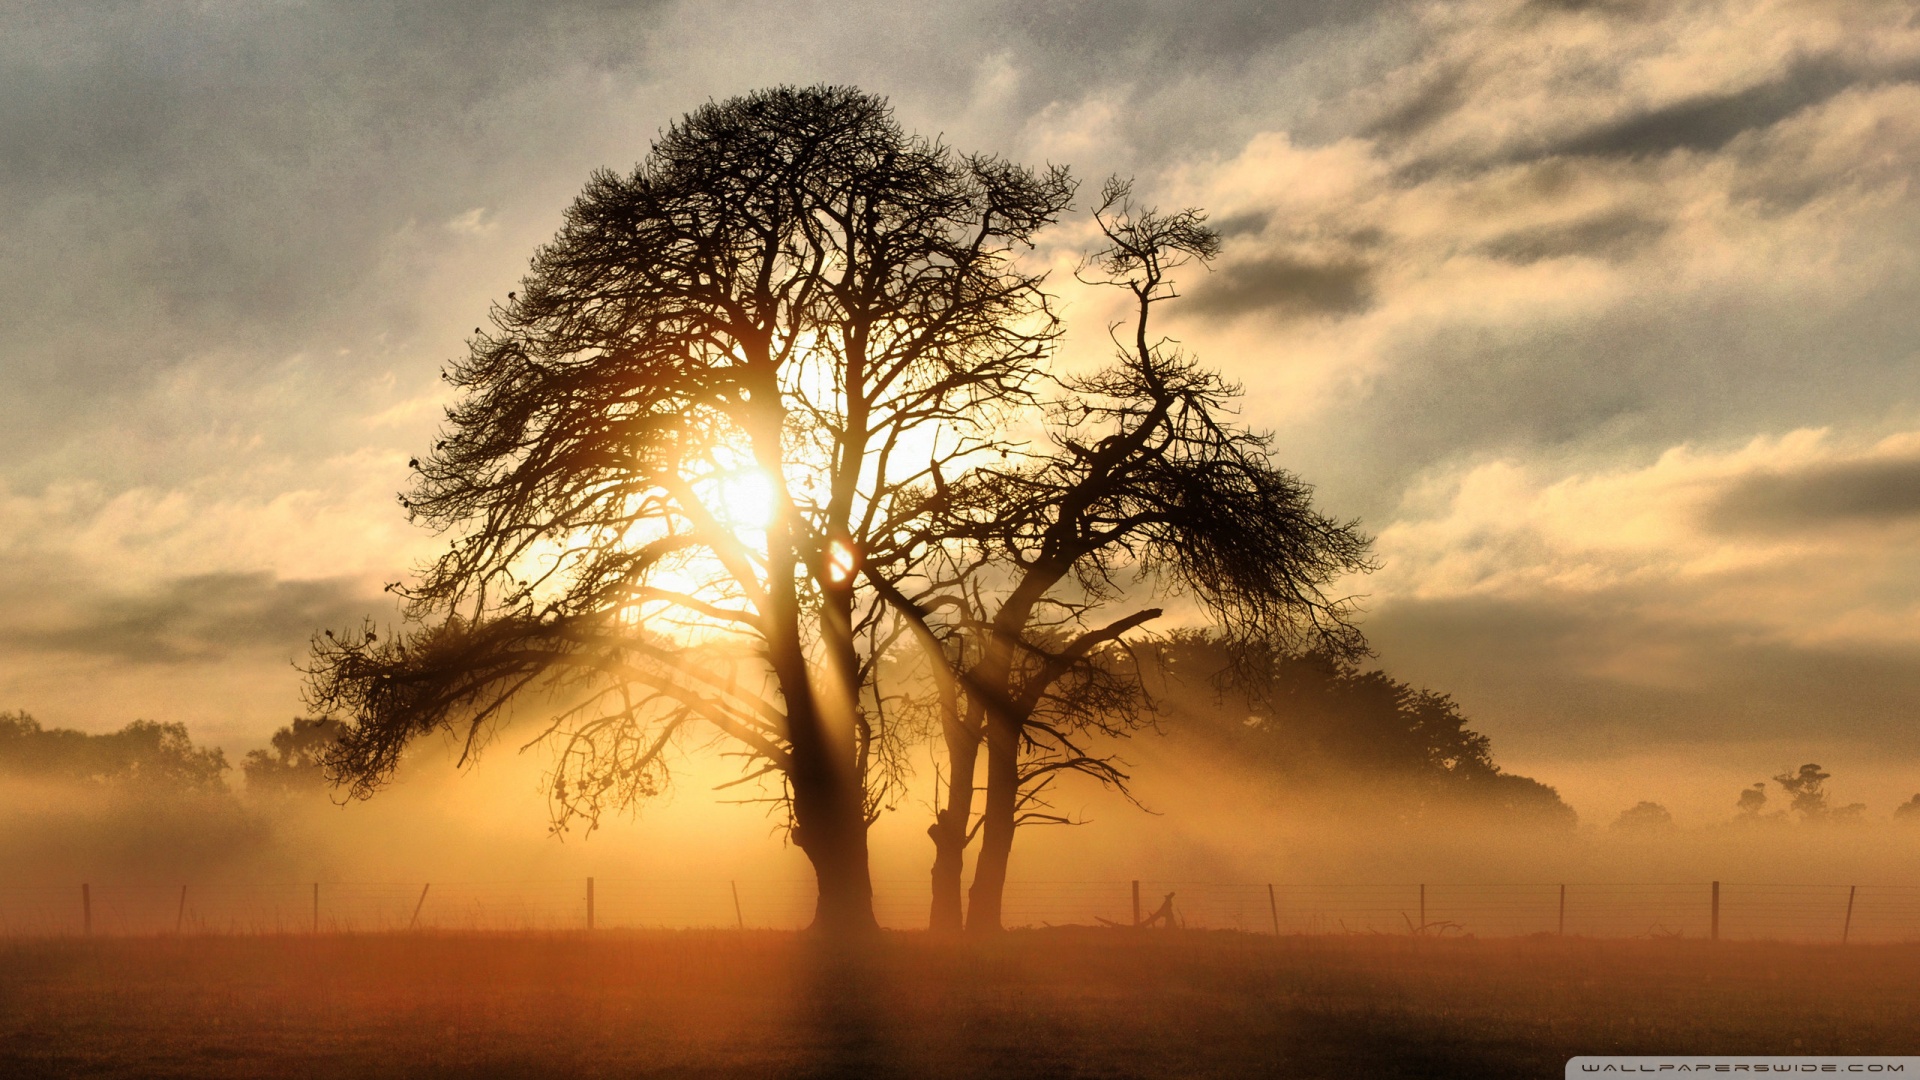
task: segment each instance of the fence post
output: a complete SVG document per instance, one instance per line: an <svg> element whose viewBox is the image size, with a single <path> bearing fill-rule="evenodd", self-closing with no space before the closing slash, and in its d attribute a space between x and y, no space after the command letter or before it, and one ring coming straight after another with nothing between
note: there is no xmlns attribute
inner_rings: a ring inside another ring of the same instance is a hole
<svg viewBox="0 0 1920 1080"><path fill-rule="evenodd" d="M90 884L83 882L82 887L83 915L83 932L84 936L90 936L92 931L92 922L90 888Z"/></svg>
<svg viewBox="0 0 1920 1080"><path fill-rule="evenodd" d="M586 880L586 927L589 932L595 929L595 878L589 875Z"/></svg>
<svg viewBox="0 0 1920 1080"><path fill-rule="evenodd" d="M423 884L423 888L409 924L408 930L412 930L416 927L418 918L428 892L431 883Z"/></svg>
<svg viewBox="0 0 1920 1080"><path fill-rule="evenodd" d="M1566 905L1566 886L1563 882L1559 887L1558 913L1557 936L1564 936Z"/></svg>
<svg viewBox="0 0 1920 1080"><path fill-rule="evenodd" d="M1270 908L1270 912L1272 917L1273 929L1275 936L1280 936L1280 928L1277 915L1277 902L1273 885L1270 882L1267 886L1267 890L1269 894Z"/></svg>
<svg viewBox="0 0 1920 1080"><path fill-rule="evenodd" d="M315 881L312 885L312 932L317 935L320 930L320 885Z"/></svg>
<svg viewBox="0 0 1920 1080"><path fill-rule="evenodd" d="M1710 940L1717 941L1719 937L1720 915L1720 881L1712 881L1711 892L1711 909Z"/></svg>
<svg viewBox="0 0 1920 1080"><path fill-rule="evenodd" d="M188 885L183 884L181 889L177 912L175 932L177 936L182 931L184 918L184 910L187 894Z"/></svg>
<svg viewBox="0 0 1920 1080"><path fill-rule="evenodd" d="M1136 878L1132 883L1132 925L1138 927L1141 921L1140 898L1140 882Z"/></svg>
<svg viewBox="0 0 1920 1080"><path fill-rule="evenodd" d="M737 929L744 931L744 920L737 887L737 881L730 880L730 887L736 912Z"/></svg>
<svg viewBox="0 0 1920 1080"><path fill-rule="evenodd" d="M1423 882L1419 887L1419 912L1420 916L1419 925L1419 931L1423 933L1427 925L1426 902L1426 886Z"/></svg>
<svg viewBox="0 0 1920 1080"><path fill-rule="evenodd" d="M1855 896L1857 892L1857 884L1850 887L1843 932L1842 945L1847 944L1850 933L1851 916L1853 911Z"/></svg>

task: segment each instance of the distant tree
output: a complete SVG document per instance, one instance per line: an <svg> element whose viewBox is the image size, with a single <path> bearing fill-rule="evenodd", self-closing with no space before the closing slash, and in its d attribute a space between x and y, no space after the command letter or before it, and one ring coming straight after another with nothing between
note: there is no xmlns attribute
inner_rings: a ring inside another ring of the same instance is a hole
<svg viewBox="0 0 1920 1080"><path fill-rule="evenodd" d="M272 735L270 750L257 749L248 752L241 766L250 792L288 794L320 789L324 782L324 766L326 757L345 730L345 724L331 717L295 718Z"/></svg>
<svg viewBox="0 0 1920 1080"><path fill-rule="evenodd" d="M1791 799L1790 810L1799 815L1802 823L1823 822L1840 822L1858 819L1864 811L1864 804L1852 804L1838 807L1830 806L1824 784L1831 776L1816 764L1804 764L1796 771L1776 775L1773 780L1781 786Z"/></svg>
<svg viewBox="0 0 1920 1080"><path fill-rule="evenodd" d="M1630 834L1649 835L1673 831L1676 827L1673 817L1667 808L1656 802L1642 801L1622 812L1610 827L1613 831Z"/></svg>
<svg viewBox="0 0 1920 1080"><path fill-rule="evenodd" d="M1914 822L1920 822L1920 793L1916 793L1911 799L1895 808L1893 815L1896 820Z"/></svg>
<svg viewBox="0 0 1920 1080"><path fill-rule="evenodd" d="M136 720L115 733L91 734L69 729L46 729L25 712L0 713L0 773L119 786L153 794L200 794L225 793L224 773L230 768L221 749L196 747L183 724Z"/></svg>
<svg viewBox="0 0 1920 1080"><path fill-rule="evenodd" d="M1578 819L1553 788L1530 778L1504 772L1495 763L1487 736L1472 729L1451 696L1412 686L1351 660L1298 652L1270 642L1237 642L1185 629L1140 649L1157 713L1168 732L1201 739L1220 755L1310 790L1365 780L1399 787L1410 796L1412 813L1454 805L1483 809L1506 819L1570 828Z"/></svg>
<svg viewBox="0 0 1920 1080"><path fill-rule="evenodd" d="M1796 772L1788 772L1774 776L1773 780L1783 788L1790 798L1790 809L1802 816L1803 820L1823 817L1828 811L1824 782L1831 777L1816 764L1805 764Z"/></svg>
<svg viewBox="0 0 1920 1080"><path fill-rule="evenodd" d="M659 792L678 732L702 724L749 760L746 776L777 779L793 841L812 862L818 886L815 926L836 931L874 929L866 830L897 791L907 734L896 729L873 674L899 631L873 585L905 577L926 554L928 479L941 467L1006 447L1006 411L1025 402L1057 329L1038 275L1016 266L1016 255L1069 204L1073 187L1064 171L1035 172L904 134L883 100L849 88L779 88L704 106L670 127L631 176L597 172L525 279L445 376L461 396L404 504L415 519L452 534L447 553L402 592L411 629L390 641L364 631L316 639L308 694L312 711L351 718L326 760L333 775L364 796L386 780L409 742L436 729L457 732L470 753L513 711L539 716L561 752L550 792L559 825Z"/></svg>
<svg viewBox="0 0 1920 1080"><path fill-rule="evenodd" d="M940 487L944 517L928 523L944 539L947 572L898 603L952 673L943 702L949 773L946 799L930 832L935 842L933 925L942 930L958 925L961 852L976 832L982 839L965 919L969 930L1000 930L1003 892L1016 829L1024 823L1064 821L1045 806L1045 791L1058 776L1076 772L1124 789L1128 777L1110 756L1090 749L1089 738L1123 734L1139 722L1139 689L1124 636L1161 613L1134 603L1140 591L1184 591L1233 636L1300 643L1342 656L1365 651L1346 600L1326 592L1335 580L1370 568L1367 538L1352 524L1333 520L1313 508L1311 488L1272 462L1267 439L1232 422L1237 387L1152 334L1152 314L1175 295L1171 273L1185 263L1212 259L1221 241L1196 209L1167 214L1133 205L1128 183L1111 180L1093 214L1102 242L1083 268L1083 279L1126 290L1134 312L1113 364L1092 374L1065 378L1049 408L1045 439L1004 464L991 461ZM977 755L984 744L987 775L981 816L972 819Z"/></svg>
<svg viewBox="0 0 1920 1080"><path fill-rule="evenodd" d="M1764 782L1759 782L1742 791L1736 803L1739 820L1748 821L1759 820L1767 803L1766 786Z"/></svg>

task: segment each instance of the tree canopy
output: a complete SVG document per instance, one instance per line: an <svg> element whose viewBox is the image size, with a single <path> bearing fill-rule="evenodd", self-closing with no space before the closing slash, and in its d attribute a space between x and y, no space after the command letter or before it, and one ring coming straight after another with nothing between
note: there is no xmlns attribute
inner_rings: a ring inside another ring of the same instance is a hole
<svg viewBox="0 0 1920 1080"><path fill-rule="evenodd" d="M1571 827L1577 818L1552 787L1498 768L1487 736L1474 730L1450 695L1412 686L1378 670L1365 670L1356 660L1294 650L1280 644L1226 640L1208 633L1177 632L1150 647L1148 685L1169 730L1189 735L1226 757L1284 782L1310 789L1360 782L1406 792L1411 813L1447 806L1482 809L1510 819Z"/></svg>
<svg viewBox="0 0 1920 1080"><path fill-rule="evenodd" d="M128 786L152 793L206 794L224 791L223 774L230 768L220 747L196 747L183 724L136 720L115 732L96 734L61 728L47 729L26 712L0 713L0 772L18 776Z"/></svg>

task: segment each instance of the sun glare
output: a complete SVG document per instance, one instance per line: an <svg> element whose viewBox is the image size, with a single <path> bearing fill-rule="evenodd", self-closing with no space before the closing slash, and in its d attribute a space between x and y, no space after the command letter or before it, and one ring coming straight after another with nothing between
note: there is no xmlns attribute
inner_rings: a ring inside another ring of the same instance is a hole
<svg viewBox="0 0 1920 1080"><path fill-rule="evenodd" d="M720 502L719 513L727 523L737 528L763 531L773 520L776 498L775 486L769 476L758 468L744 468L729 475L720 482Z"/></svg>

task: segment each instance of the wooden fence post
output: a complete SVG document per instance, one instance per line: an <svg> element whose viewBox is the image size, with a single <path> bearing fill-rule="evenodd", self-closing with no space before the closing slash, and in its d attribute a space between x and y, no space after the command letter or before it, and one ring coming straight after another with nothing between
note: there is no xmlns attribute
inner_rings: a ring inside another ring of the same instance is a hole
<svg viewBox="0 0 1920 1080"><path fill-rule="evenodd" d="M1717 941L1719 937L1720 915L1720 881L1712 881L1711 892L1711 907L1710 940Z"/></svg>
<svg viewBox="0 0 1920 1080"><path fill-rule="evenodd" d="M586 927L589 932L595 929L595 877L589 876L586 880Z"/></svg>
<svg viewBox="0 0 1920 1080"><path fill-rule="evenodd" d="M1566 905L1566 885L1562 883L1559 887L1557 935L1564 936Z"/></svg>
<svg viewBox="0 0 1920 1080"><path fill-rule="evenodd" d="M430 883L423 884L423 888L410 921L408 929L411 930L416 927L419 915L430 887Z"/></svg>
<svg viewBox="0 0 1920 1080"><path fill-rule="evenodd" d="M1267 890L1269 894L1270 908L1270 912L1272 917L1273 929L1275 936L1280 936L1280 928L1277 915L1277 902L1273 885L1270 882L1267 886Z"/></svg>
<svg viewBox="0 0 1920 1080"><path fill-rule="evenodd" d="M83 915L83 932L84 936L90 936L92 931L92 922L90 888L90 884L83 882L82 887Z"/></svg>
<svg viewBox="0 0 1920 1080"><path fill-rule="evenodd" d="M730 880L730 887L736 912L737 929L744 931L744 920L737 887L737 881Z"/></svg>
<svg viewBox="0 0 1920 1080"><path fill-rule="evenodd" d="M1850 886L1842 939L1843 945L1847 943L1850 933L1851 918L1854 907L1854 902L1857 891L1857 885Z"/></svg>
<svg viewBox="0 0 1920 1080"><path fill-rule="evenodd" d="M1140 898L1140 882L1136 878L1132 883L1132 925L1139 927L1141 919Z"/></svg>

